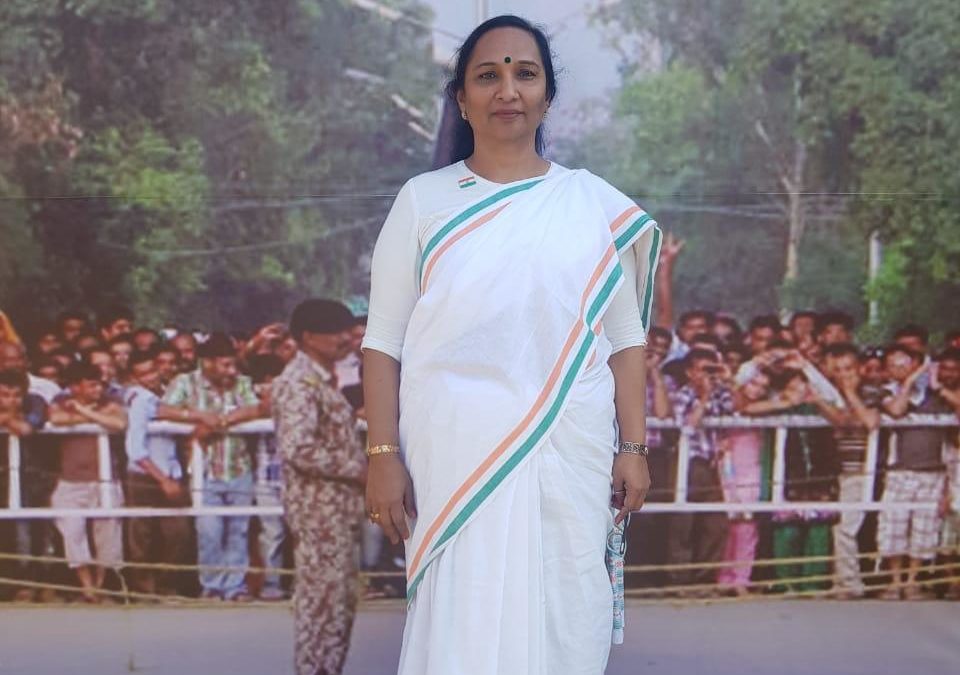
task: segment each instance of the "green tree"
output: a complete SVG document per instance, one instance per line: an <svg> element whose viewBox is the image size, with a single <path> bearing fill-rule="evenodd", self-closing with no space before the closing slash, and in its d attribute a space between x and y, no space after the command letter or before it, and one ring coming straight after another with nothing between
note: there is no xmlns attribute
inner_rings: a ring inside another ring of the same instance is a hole
<svg viewBox="0 0 960 675"><path fill-rule="evenodd" d="M33 233L30 244L43 260L31 282L20 273L0 290L0 302L21 317L74 305L93 308L118 301L132 304L143 322L246 328L282 317L300 296L318 294L345 297L366 292L363 262L393 193L403 178L429 165L430 146L421 129L432 127L432 100L437 78L429 32L410 23L386 21L343 0L213 0L201 3L117 0L11 1L0 6L0 100L36 90L51 77L62 79L69 104L65 117L84 134L69 165L52 168L47 149L36 145L3 170L3 194L24 196L29 206L19 217ZM397 5L425 20L425 9L413 1ZM405 110L396 101L417 103Z"/></svg>
<svg viewBox="0 0 960 675"><path fill-rule="evenodd" d="M878 228L890 246L884 275L869 291L883 302L885 324L911 317L942 329L948 320L935 307L956 292L958 231L950 196L957 194L957 154L943 137L957 139L956 76L948 64L957 62L958 7L944 0L908 5L885 0L785 0L773 3L714 0L707 2L634 0L622 3L606 17L627 29L654 59L627 67L613 122L584 141L600 151L583 150L579 156L646 201L667 225L681 221L680 232L692 240L677 280L682 304L721 307L741 314L807 306L844 308L862 317L865 311L866 240ZM931 302L919 305L906 302L908 294L923 292ZM750 298L730 299L730 289L745 290ZM706 288L697 278L712 280Z"/></svg>
<svg viewBox="0 0 960 675"><path fill-rule="evenodd" d="M850 111L855 132L851 144L852 161L856 165L859 192L852 213L861 230L877 230L886 246L884 263L875 282L868 289L868 297L878 300L884 322L892 326L913 320L929 325L936 333L960 326L960 211L957 200L960 188L960 79L956 66L960 59L960 5L946 0L932 0L912 6L886 1L850 9L862 30L845 48L846 69L834 64L833 76L841 104Z"/></svg>

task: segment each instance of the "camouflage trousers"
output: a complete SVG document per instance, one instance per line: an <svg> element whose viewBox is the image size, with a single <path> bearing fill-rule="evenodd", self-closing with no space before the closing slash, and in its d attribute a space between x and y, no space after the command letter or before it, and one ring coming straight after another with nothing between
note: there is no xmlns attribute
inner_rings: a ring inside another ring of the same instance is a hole
<svg viewBox="0 0 960 675"><path fill-rule="evenodd" d="M296 543L294 552L296 575L293 601L295 617L295 672L299 675L340 675L346 658L359 595L358 563L361 528L364 517L364 496L361 488L334 482L317 480L299 490L295 488L286 490L285 499L288 522Z"/></svg>

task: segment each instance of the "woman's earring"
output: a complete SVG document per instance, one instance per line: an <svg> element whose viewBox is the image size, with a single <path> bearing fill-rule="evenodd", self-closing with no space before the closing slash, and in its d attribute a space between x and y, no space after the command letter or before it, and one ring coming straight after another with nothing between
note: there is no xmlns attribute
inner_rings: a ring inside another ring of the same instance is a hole
<svg viewBox="0 0 960 675"><path fill-rule="evenodd" d="M467 114L465 110L461 109L461 115L463 120L467 120L468 118Z"/></svg>

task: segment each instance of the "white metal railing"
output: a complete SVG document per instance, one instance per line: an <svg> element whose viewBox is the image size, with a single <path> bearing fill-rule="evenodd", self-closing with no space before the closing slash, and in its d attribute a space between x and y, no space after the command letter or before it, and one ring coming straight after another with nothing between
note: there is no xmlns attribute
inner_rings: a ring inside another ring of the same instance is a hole
<svg viewBox="0 0 960 675"><path fill-rule="evenodd" d="M930 510L938 508L937 502L921 503L881 503L873 499L876 483L876 469L880 443L880 430L885 429L927 427L956 428L960 423L955 415L911 415L896 419L883 416L880 429L868 432L866 454L864 459L865 477L862 499L858 502L814 501L790 501L785 498L786 478L786 447L789 429L831 428L832 424L820 416L794 415L770 417L732 416L705 418L702 427L714 429L775 429L771 483L771 499L767 501L743 502L688 502L689 438L681 432L677 447L677 468L673 502L646 502L643 512L709 512L714 511L763 513L767 512L815 510L832 512L865 511ZM674 421L649 418L647 422L648 428L680 430L681 426Z"/></svg>
<svg viewBox="0 0 960 675"><path fill-rule="evenodd" d="M284 514L281 506L203 506L204 480L204 463L202 450L198 441L192 442L189 471L191 506L174 508L117 506L113 504L110 485L113 480L110 443L110 435L98 425L53 426L48 424L40 433L44 435L95 435L98 443L98 479L100 484L102 508L57 509L46 507L23 507L20 471L23 463L20 439L13 435L8 435L8 492L7 507L0 510L0 520L8 519L50 518L66 515L89 517L157 517L213 515L250 515L273 516ZM193 425L168 422L151 422L147 433L156 436L190 436L194 429ZM253 435L274 434L273 420L261 419L238 425L230 429L230 435Z"/></svg>
<svg viewBox="0 0 960 675"><path fill-rule="evenodd" d="M788 430L831 427L830 423L816 416L746 417L731 416L704 419L702 427L714 429L775 429L770 500L749 502L694 502L688 500L689 440L682 432L678 443L676 479L673 502L647 502L642 509L645 513L722 511L729 512L774 512L787 510L852 511L883 511L937 509L937 503L882 503L873 499L880 433L877 429L868 434L863 495L859 502L789 501L785 498L786 450ZM249 515L268 516L283 515L281 506L203 506L204 476L203 454L196 440L192 449L189 474L192 506L179 508L126 507L113 504L109 483L113 480L109 436L100 426L90 424L71 427L46 427L41 434L88 434L97 436L102 507L64 510L44 507L23 507L21 477L22 457L20 440L11 434L8 438L8 502L6 508L0 510L0 519L50 518L65 515L92 517L119 517L225 515ZM880 428L933 427L957 428L960 423L954 415L912 415L899 419L884 418ZM264 418L231 428L230 435L252 435L273 434L273 421ZM193 432L193 426L167 422L153 422L149 427L150 435L187 436ZM648 418L648 429L680 430L681 426L674 421Z"/></svg>

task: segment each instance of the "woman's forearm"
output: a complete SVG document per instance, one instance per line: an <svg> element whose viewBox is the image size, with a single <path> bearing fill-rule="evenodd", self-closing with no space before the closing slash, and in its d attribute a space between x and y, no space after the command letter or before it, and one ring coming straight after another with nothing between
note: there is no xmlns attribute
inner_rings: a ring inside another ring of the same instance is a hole
<svg viewBox="0 0 960 675"><path fill-rule="evenodd" d="M958 417L960 417L960 391L954 391L947 389L944 387L940 387L939 392L944 399L953 407Z"/></svg>
<svg viewBox="0 0 960 675"><path fill-rule="evenodd" d="M895 397L883 406L884 410L892 417L902 417L908 412L912 390L911 386L903 385Z"/></svg>
<svg viewBox="0 0 960 675"><path fill-rule="evenodd" d="M666 419L670 417L672 412L669 397L664 379L662 374L656 374L648 379L647 386L652 386L654 391L653 402L654 409L652 414L659 419Z"/></svg>
<svg viewBox="0 0 960 675"><path fill-rule="evenodd" d="M855 416L858 421L869 430L873 430L879 427L880 421L880 413L874 409L868 408L858 396L851 396L849 401Z"/></svg>
<svg viewBox="0 0 960 675"><path fill-rule="evenodd" d="M655 295L656 319L656 325L669 327L674 325L673 317L672 286L672 262L661 261L656 273Z"/></svg>
<svg viewBox="0 0 960 675"><path fill-rule="evenodd" d="M86 418L78 413L71 412L54 404L50 409L48 418L50 423L55 426L71 426L83 424L89 422Z"/></svg>
<svg viewBox="0 0 960 675"><path fill-rule="evenodd" d="M616 353L608 360L615 379L615 405L621 440L642 443L646 442L646 359L643 347L630 347Z"/></svg>
<svg viewBox="0 0 960 675"><path fill-rule="evenodd" d="M372 349L364 349L363 354L363 380L364 402L368 426L368 442L370 446L399 443L399 405L400 363L386 354Z"/></svg>
<svg viewBox="0 0 960 675"><path fill-rule="evenodd" d="M836 426L847 426L850 420L846 412L836 407L820 398L814 398L813 401L823 417Z"/></svg>
<svg viewBox="0 0 960 675"><path fill-rule="evenodd" d="M706 415L706 406L703 400L698 397L692 404L691 408L684 420L684 426L692 429L700 426L703 419Z"/></svg>

